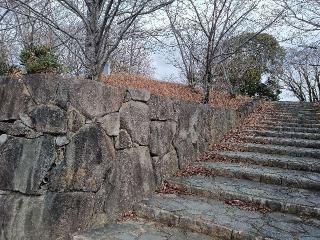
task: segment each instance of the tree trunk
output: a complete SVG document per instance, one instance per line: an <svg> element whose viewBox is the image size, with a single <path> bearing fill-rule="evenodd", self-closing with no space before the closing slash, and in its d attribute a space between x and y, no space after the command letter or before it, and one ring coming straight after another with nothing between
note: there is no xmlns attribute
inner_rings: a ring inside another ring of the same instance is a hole
<svg viewBox="0 0 320 240"><path fill-rule="evenodd" d="M212 75L210 71L206 74L205 73L205 77L204 84L205 82L204 91L204 95L203 102L204 104L208 104L210 100L210 93L212 81Z"/></svg>

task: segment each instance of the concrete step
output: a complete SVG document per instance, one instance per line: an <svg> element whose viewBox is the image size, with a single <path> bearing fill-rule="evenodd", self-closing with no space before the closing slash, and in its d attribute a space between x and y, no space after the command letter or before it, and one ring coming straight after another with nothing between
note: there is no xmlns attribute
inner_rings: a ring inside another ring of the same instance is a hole
<svg viewBox="0 0 320 240"><path fill-rule="evenodd" d="M179 177L169 180L170 183L182 188L189 194L215 199L223 201L230 200L239 200L248 203L252 203L269 208L273 211L278 211L300 215L306 215L316 217L320 217L320 192L316 192L297 188L291 188L268 184L259 183L253 181L220 177L189 176L191 177Z"/></svg>
<svg viewBox="0 0 320 240"><path fill-rule="evenodd" d="M292 113L288 112L274 111L267 112L269 111L265 112L263 112L264 117L265 116L276 117L280 117L301 118L305 117L310 118L319 118L320 116L320 114L316 112L298 112Z"/></svg>
<svg viewBox="0 0 320 240"><path fill-rule="evenodd" d="M248 126L248 129L260 129L264 130L279 131L297 132L310 133L320 133L320 128L315 128L297 127L292 127L282 126L278 126L264 125L260 124L258 125L252 126Z"/></svg>
<svg viewBox="0 0 320 240"><path fill-rule="evenodd" d="M203 162L198 165L207 169L214 170L215 176L220 176L236 178L241 179L248 179L252 181L278 185L283 186L306 189L316 190L320 190L320 173L292 170L273 167L262 166L258 165L250 165L238 163L220 162Z"/></svg>
<svg viewBox="0 0 320 240"><path fill-rule="evenodd" d="M283 122L264 121L261 121L260 124L263 125L272 126L276 126L293 127L298 127L315 128L320 128L320 124L307 124L291 123L285 121Z"/></svg>
<svg viewBox="0 0 320 240"><path fill-rule="evenodd" d="M282 132L276 131L260 130L256 130L250 129L251 130L246 129L248 130L244 130L244 132L256 134L258 136L272 137L287 138L310 139L308 140L320 140L320 134L314 133L293 132L285 132L287 131Z"/></svg>
<svg viewBox="0 0 320 240"><path fill-rule="evenodd" d="M135 220L130 220L123 222L107 225L107 226L92 230L83 233L79 233L73 234L72 240L199 240L208 240L213 239L207 235L197 233L177 228L172 227L168 227L164 225L157 223L148 221L141 219L137 219Z"/></svg>
<svg viewBox="0 0 320 240"><path fill-rule="evenodd" d="M140 217L144 217L184 229L189 229L212 236L213 239L242 239L275 239L280 240L307 239L320 239L320 221L315 219L307 219L298 217L294 215L286 214L278 212L273 212L265 214L258 212L250 211L231 206L219 201L210 199L190 196L162 195L157 195L149 199L145 200L137 206L137 213Z"/></svg>
<svg viewBox="0 0 320 240"><path fill-rule="evenodd" d="M320 173L320 161L314 158L285 156L281 155L268 154L252 152L242 152L234 151L236 152L228 151L222 151L217 153L217 156L222 158L227 161L229 160L238 162L257 165L273 167L277 167L287 169L314 172Z"/></svg>
<svg viewBox="0 0 320 240"><path fill-rule="evenodd" d="M307 124L319 124L320 122L320 120L319 119L311 118L307 118L303 117L299 118L285 117L279 117L267 116L263 118L263 120L276 122L278 121L294 123Z"/></svg>
<svg viewBox="0 0 320 240"><path fill-rule="evenodd" d="M283 146L268 144L245 143L244 143L240 143L242 144L233 144L238 148L239 148L244 151L249 151L254 152L265 153L276 154L292 156L297 157L307 157L316 158L320 160L320 149L307 148L288 146Z"/></svg>
<svg viewBox="0 0 320 240"><path fill-rule="evenodd" d="M255 143L262 143L278 145L285 146L293 146L307 148L316 148L320 149L320 140L313 140L301 139L285 138L269 137L249 136L242 136L241 139Z"/></svg>

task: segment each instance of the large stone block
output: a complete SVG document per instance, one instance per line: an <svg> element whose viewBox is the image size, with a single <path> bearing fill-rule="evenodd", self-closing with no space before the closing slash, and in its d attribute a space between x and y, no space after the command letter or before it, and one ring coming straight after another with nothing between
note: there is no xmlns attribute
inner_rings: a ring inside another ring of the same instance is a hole
<svg viewBox="0 0 320 240"><path fill-rule="evenodd" d="M179 161L176 153L174 148L171 148L169 152L162 157L154 157L152 158L154 171L155 173L156 183L159 187L163 182L163 181L173 176L179 169Z"/></svg>
<svg viewBox="0 0 320 240"><path fill-rule="evenodd" d="M149 101L150 97L150 92L146 90L142 89L138 89L130 88L128 90L129 96L130 96L132 100L136 101L140 101L145 102Z"/></svg>
<svg viewBox="0 0 320 240"><path fill-rule="evenodd" d="M34 130L25 125L21 120L17 120L13 123L9 122L0 122L0 132L2 132L12 136L16 136L30 138L35 138L41 136L42 134L41 132L37 132Z"/></svg>
<svg viewBox="0 0 320 240"><path fill-rule="evenodd" d="M54 104L66 110L69 100L69 94L72 89L74 84L75 84L79 81L74 78L65 78L61 76L53 74L34 74L32 75L28 75L24 76L22 80L26 87L28 92L31 96L33 101L37 104Z"/></svg>
<svg viewBox="0 0 320 240"><path fill-rule="evenodd" d="M117 111L116 113L111 113L97 120L101 124L101 126L109 136L117 136L119 135L120 127L120 115Z"/></svg>
<svg viewBox="0 0 320 240"><path fill-rule="evenodd" d="M65 161L58 166L54 170L50 179L49 189L53 191L74 191L97 192L101 187L108 171L114 168L113 167L115 157L115 153L112 141L101 128L95 125L84 127L73 136L66 148Z"/></svg>
<svg viewBox="0 0 320 240"><path fill-rule="evenodd" d="M167 120L171 120L176 121L178 116L174 108L174 102L172 99L154 95L151 95L151 97L148 103L148 104L150 108L150 118L153 120L161 120L159 121Z"/></svg>
<svg viewBox="0 0 320 240"><path fill-rule="evenodd" d="M58 107L54 105L39 105L32 109L30 116L34 127L38 132L51 133L55 133L59 134L68 132L67 131L67 112Z"/></svg>
<svg viewBox="0 0 320 240"><path fill-rule="evenodd" d="M27 106L30 99L25 87L22 82L17 79L8 78L0 78L0 121L8 120L12 120L19 119L19 114L23 113L27 111Z"/></svg>
<svg viewBox="0 0 320 240"><path fill-rule="evenodd" d="M97 226L106 222L106 216L103 212L103 196L91 193L51 193L49 192L42 196L29 196L6 192L0 192L0 239L13 240L22 240L53 239L66 240L70 239L70 235L74 232L81 230L87 230L88 228Z"/></svg>
<svg viewBox="0 0 320 240"><path fill-rule="evenodd" d="M54 162L56 156L54 138L49 136L44 136L34 139L29 139L13 137L8 137L0 146L0 190L6 190L15 191L28 194L39 194L42 192L41 188L42 184Z"/></svg>
<svg viewBox="0 0 320 240"><path fill-rule="evenodd" d="M150 146L150 150L152 154L158 156L162 156L169 152L171 146L176 133L177 124L175 122L169 121L152 121L151 124L151 135Z"/></svg>
<svg viewBox="0 0 320 240"><path fill-rule="evenodd" d="M124 101L125 91L122 89L106 85L105 84L93 81L83 80L78 83L73 85L73 89L70 94L70 103L84 115L89 118L101 117L109 113L116 112L120 109L122 102Z"/></svg>
<svg viewBox="0 0 320 240"><path fill-rule="evenodd" d="M126 149L117 151L116 156L116 160L115 171L113 179L109 184L106 184L106 192L109 193L106 201L105 210L110 214L131 209L134 203L152 194L155 189L155 181L151 158L148 147L138 146L140 147Z"/></svg>
<svg viewBox="0 0 320 240"><path fill-rule="evenodd" d="M68 121L67 126L68 124L68 130L72 132L76 132L85 125L86 119L78 110L70 106L68 109L67 114Z"/></svg>
<svg viewBox="0 0 320 240"><path fill-rule="evenodd" d="M176 136L174 140L174 145L177 151L179 159L179 167L182 167L196 160L198 155L199 121L201 121L199 118L200 110L198 104L194 103L180 102L175 102L175 109L178 113L179 118L178 121L178 127Z"/></svg>
<svg viewBox="0 0 320 240"><path fill-rule="evenodd" d="M130 101L131 102L124 103L120 110L120 123L121 129L125 129L130 135L133 142L144 146L149 144L150 136L150 128L149 107L144 103L140 102Z"/></svg>

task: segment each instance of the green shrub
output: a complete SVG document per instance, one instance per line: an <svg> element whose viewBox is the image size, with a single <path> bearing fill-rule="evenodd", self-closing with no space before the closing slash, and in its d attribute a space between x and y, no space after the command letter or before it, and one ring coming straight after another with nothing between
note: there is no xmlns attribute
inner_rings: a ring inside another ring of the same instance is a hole
<svg viewBox="0 0 320 240"><path fill-rule="evenodd" d="M25 66L26 71L28 74L39 73L56 73L61 72L62 68L62 64L59 64L58 58L55 53L53 49L51 47L43 45L39 45L41 46L34 46L27 48L23 50L22 51L20 55L21 64Z"/></svg>

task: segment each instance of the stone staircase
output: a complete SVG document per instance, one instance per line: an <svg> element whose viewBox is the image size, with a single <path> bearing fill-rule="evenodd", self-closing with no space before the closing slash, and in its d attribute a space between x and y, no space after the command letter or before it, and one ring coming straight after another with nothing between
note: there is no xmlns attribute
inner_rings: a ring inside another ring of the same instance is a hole
<svg viewBox="0 0 320 240"><path fill-rule="evenodd" d="M235 150L223 150L218 152L214 159L208 161L195 163L194 166L210 171L214 175L193 175L171 178L167 184L183 190L183 194L158 194L138 204L135 211L138 218L104 227L84 233L75 234L73 240L132 239L168 240L191 239L291 239L320 239L320 113L312 104L290 103L284 103L273 103L271 109L261 114L263 118L259 123L253 126L248 126L243 129L241 138L243 142L229 142Z"/></svg>

